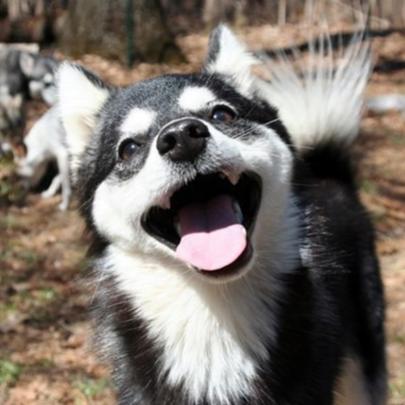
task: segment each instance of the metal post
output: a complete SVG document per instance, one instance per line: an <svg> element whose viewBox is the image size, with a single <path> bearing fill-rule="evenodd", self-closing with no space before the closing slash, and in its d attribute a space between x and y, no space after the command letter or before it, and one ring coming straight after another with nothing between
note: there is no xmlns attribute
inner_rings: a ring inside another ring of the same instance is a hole
<svg viewBox="0 0 405 405"><path fill-rule="evenodd" d="M125 7L126 35L127 33L127 63L128 67L132 67L133 63L135 59L134 38L134 13L133 0L126 0Z"/></svg>

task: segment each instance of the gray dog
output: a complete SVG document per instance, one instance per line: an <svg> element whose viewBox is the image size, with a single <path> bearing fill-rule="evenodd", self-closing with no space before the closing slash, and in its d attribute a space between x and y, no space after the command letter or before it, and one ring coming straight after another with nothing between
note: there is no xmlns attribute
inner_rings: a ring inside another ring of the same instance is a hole
<svg viewBox="0 0 405 405"><path fill-rule="evenodd" d="M59 63L55 59L38 55L36 46L10 46L0 45L0 133L5 134L9 132L21 132L24 126L24 99L29 98L44 100L50 106L56 103L55 80L54 73Z"/></svg>

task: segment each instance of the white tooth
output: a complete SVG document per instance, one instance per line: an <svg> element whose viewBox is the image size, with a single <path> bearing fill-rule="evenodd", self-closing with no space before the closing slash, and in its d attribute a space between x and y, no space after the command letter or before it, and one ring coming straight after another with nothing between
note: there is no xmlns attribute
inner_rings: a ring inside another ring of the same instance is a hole
<svg viewBox="0 0 405 405"><path fill-rule="evenodd" d="M235 173L230 173L228 177L230 181L233 185L236 185L238 183L240 176L239 174Z"/></svg>
<svg viewBox="0 0 405 405"><path fill-rule="evenodd" d="M238 183L240 176L240 174L234 171L224 169L223 172L223 173L228 179L231 183L232 185L236 185Z"/></svg>
<svg viewBox="0 0 405 405"><path fill-rule="evenodd" d="M170 198L164 198L160 203L159 205L164 209L170 209L171 207Z"/></svg>
<svg viewBox="0 0 405 405"><path fill-rule="evenodd" d="M237 218L240 223L244 222L243 221L243 214L240 207L239 203L235 200L233 200L233 208L235 212Z"/></svg>

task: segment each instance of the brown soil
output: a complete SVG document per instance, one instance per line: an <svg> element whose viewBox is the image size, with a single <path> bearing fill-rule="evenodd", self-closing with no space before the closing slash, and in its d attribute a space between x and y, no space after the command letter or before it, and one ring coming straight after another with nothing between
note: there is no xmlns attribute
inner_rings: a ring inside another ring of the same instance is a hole
<svg viewBox="0 0 405 405"><path fill-rule="evenodd" d="M38 195L30 194L23 205L0 209L0 402L8 405L31 404L113 404L114 397L106 368L98 360L90 348L90 327L86 311L89 300L88 290L83 280L84 256L86 241L83 236L83 223L73 208L66 213L58 212L59 197L43 201ZM371 213L377 230L378 246L387 298L387 328L390 384L390 405L405 403L405 279L405 118L394 112L383 116L367 116L363 119L361 136L355 146L359 157L361 197ZM118 64L92 55L84 56L80 62L114 84L123 84L169 71L185 72L197 69L206 45L206 36L191 35L178 41L189 58L189 64L174 67L142 64L131 71ZM256 48L281 46L303 40L306 29L287 26L283 31L267 26L248 29L243 32L250 45ZM393 34L373 41L377 64L388 59L405 60L405 34ZM377 72L373 75L368 94L378 94L395 91L405 93L405 70ZM30 126L44 108L32 102L29 111ZM0 181L6 178L12 169L12 164L1 164L0 169Z"/></svg>

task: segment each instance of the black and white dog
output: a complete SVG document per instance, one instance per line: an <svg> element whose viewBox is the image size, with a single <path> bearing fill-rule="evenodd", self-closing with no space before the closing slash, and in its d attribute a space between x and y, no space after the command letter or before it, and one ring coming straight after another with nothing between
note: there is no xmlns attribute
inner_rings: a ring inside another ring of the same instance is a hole
<svg viewBox="0 0 405 405"><path fill-rule="evenodd" d="M374 247L373 231L367 215L358 198L350 160L350 145L358 131L364 89L370 72L370 57L366 46L359 43L350 48L337 68L319 63L302 77L286 62L270 65L273 80L269 84L251 75L254 59L226 27L219 27L211 37L207 61L201 73L189 75L174 74L143 81L124 89L111 88L79 66L64 64L59 71L58 91L61 116L66 131L73 172L84 217L94 237L92 251L96 273L96 323L100 344L111 362L120 404L259 404L290 405L341 404L363 405L384 403L386 382L383 322L383 293Z"/></svg>

